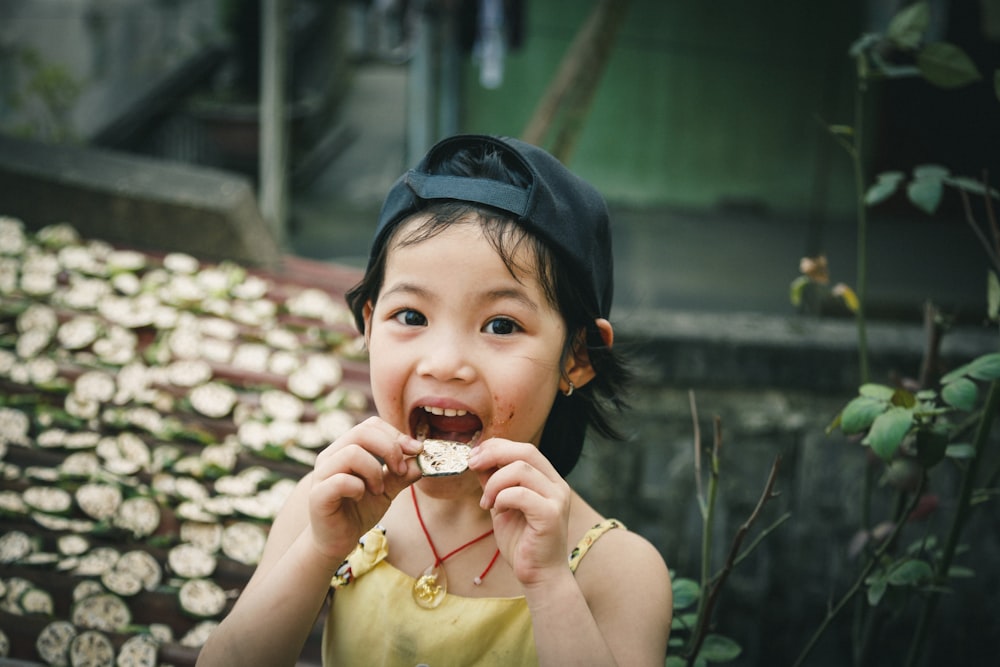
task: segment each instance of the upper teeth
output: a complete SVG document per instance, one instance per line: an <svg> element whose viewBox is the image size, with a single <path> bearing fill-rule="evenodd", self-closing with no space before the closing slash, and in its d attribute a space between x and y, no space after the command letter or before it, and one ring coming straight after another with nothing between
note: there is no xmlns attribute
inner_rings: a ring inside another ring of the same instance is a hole
<svg viewBox="0 0 1000 667"><path fill-rule="evenodd" d="M468 415L468 411L460 409L442 408L427 406L423 406L423 410L434 415L451 417Z"/></svg>

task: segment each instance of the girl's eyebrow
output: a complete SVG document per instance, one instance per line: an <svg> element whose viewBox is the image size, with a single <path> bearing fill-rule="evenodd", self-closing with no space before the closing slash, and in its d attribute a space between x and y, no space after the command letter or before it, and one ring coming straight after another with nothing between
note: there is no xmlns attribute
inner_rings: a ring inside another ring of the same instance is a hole
<svg viewBox="0 0 1000 667"><path fill-rule="evenodd" d="M402 282L391 286L382 293L381 297L384 298L396 294L402 294L426 297L430 296L429 291L413 283L406 282Z"/></svg>
<svg viewBox="0 0 1000 667"><path fill-rule="evenodd" d="M514 288L498 288L500 289L487 290L482 293L482 300L488 302L504 300L513 300L534 311L538 311L538 305L534 300L530 299L524 291Z"/></svg>
<svg viewBox="0 0 1000 667"><path fill-rule="evenodd" d="M534 311L538 310L538 304L533 300L522 290L511 287L504 287L493 289L488 289L479 293L477 300L484 303L489 303L504 300L513 300ZM401 282L391 286L382 293L382 298L398 294L417 296L423 298L432 298L432 292L412 282Z"/></svg>

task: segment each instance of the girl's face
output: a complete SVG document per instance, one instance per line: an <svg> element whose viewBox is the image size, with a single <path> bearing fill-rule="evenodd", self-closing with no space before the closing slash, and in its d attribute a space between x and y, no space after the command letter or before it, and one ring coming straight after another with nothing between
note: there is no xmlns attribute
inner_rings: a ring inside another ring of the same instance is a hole
<svg viewBox="0 0 1000 667"><path fill-rule="evenodd" d="M512 275L474 218L448 227L438 234L411 245L390 246L383 284L376 304L365 306L365 319L374 401L380 416L405 433L467 442L481 432L480 440L496 436L537 445L560 383L562 351L567 334L559 312L548 302L534 273L534 259L523 246L513 258L522 269ZM402 238L419 220L405 224L396 238Z"/></svg>

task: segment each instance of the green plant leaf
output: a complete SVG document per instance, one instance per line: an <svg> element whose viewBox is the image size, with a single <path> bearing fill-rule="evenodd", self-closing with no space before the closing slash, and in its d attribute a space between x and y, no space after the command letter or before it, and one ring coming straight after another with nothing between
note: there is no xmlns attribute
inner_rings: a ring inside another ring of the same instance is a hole
<svg viewBox="0 0 1000 667"><path fill-rule="evenodd" d="M947 447L945 453L948 458L957 459L971 459L975 457L975 449L971 443L955 443Z"/></svg>
<svg viewBox="0 0 1000 667"><path fill-rule="evenodd" d="M670 655L666 657L665 663L665 667L686 667L687 663L686 659L680 656Z"/></svg>
<svg viewBox="0 0 1000 667"><path fill-rule="evenodd" d="M936 212L941 200L943 192L943 185L941 180L936 178L929 177L914 179L907 187L907 197L913 204L928 214L932 214Z"/></svg>
<svg viewBox="0 0 1000 667"><path fill-rule="evenodd" d="M886 401L865 396L859 396L848 403L840 415L840 425L843 432L848 435L861 432L869 428L875 420L887 410L889 405Z"/></svg>
<svg viewBox="0 0 1000 667"><path fill-rule="evenodd" d="M925 79L931 83L943 88L958 88L972 83L981 79L982 77L975 64L963 50L955 45L947 42L935 42L927 45L917 53L917 65Z"/></svg>
<svg viewBox="0 0 1000 667"><path fill-rule="evenodd" d="M867 599L870 606L877 606L885 594L887 587L886 579L880 577L872 581L867 590Z"/></svg>
<svg viewBox="0 0 1000 667"><path fill-rule="evenodd" d="M970 363L966 363L946 373L941 379L941 384L947 384L952 382L967 375Z"/></svg>
<svg viewBox="0 0 1000 667"><path fill-rule="evenodd" d="M1000 379L1000 353L991 353L979 357L970 362L967 367L966 372L970 377L981 380L986 380L990 381Z"/></svg>
<svg viewBox="0 0 1000 667"><path fill-rule="evenodd" d="M896 391L894 388L884 385L872 383L863 384L859 389L859 395L862 396L883 400L887 402L892 399Z"/></svg>
<svg viewBox="0 0 1000 667"><path fill-rule="evenodd" d="M891 20L886 32L887 38L896 46L905 50L915 50L920 43L929 24L930 16L929 2L921 1L907 7L898 12Z"/></svg>
<svg viewBox="0 0 1000 667"><path fill-rule="evenodd" d="M792 281L790 288L790 301L793 306L798 307L801 305L804 291L812 281L806 275L801 275Z"/></svg>
<svg viewBox="0 0 1000 667"><path fill-rule="evenodd" d="M973 178L961 176L944 178L946 184L974 195L985 195L988 193L991 198L1000 199L1000 191L991 187L987 189L986 185L982 182Z"/></svg>
<svg viewBox="0 0 1000 667"><path fill-rule="evenodd" d="M724 636L710 633L706 635L700 651L699 652L699 657L713 663L726 662L733 660L741 654L742 648L734 641Z"/></svg>
<svg viewBox="0 0 1000 667"><path fill-rule="evenodd" d="M913 415L912 410L900 407L894 406L875 418L872 424L867 437L862 441L869 446L874 452L884 460L890 460L898 449L913 422Z"/></svg>
<svg viewBox="0 0 1000 667"><path fill-rule="evenodd" d="M959 410L970 411L974 408L978 395L978 388L976 384L967 378L961 378L943 386L941 393L942 399L949 405Z"/></svg>
<svg viewBox="0 0 1000 667"><path fill-rule="evenodd" d="M875 183L869 188L864 197L865 204L869 206L873 206L891 197L897 190L905 175L900 172L886 172L878 175Z"/></svg>
<svg viewBox="0 0 1000 667"><path fill-rule="evenodd" d="M948 571L948 577L953 578L971 578L975 576L975 573L973 569L963 566L958 566L952 565Z"/></svg>
<svg viewBox="0 0 1000 667"><path fill-rule="evenodd" d="M933 576L933 571L930 565L925 561L917 559L913 559L897 563L889 572L886 578L888 583L892 585L899 586L915 585L929 581Z"/></svg>
<svg viewBox="0 0 1000 667"><path fill-rule="evenodd" d="M932 179L943 180L950 176L950 172L948 168L937 164L924 164L914 167L913 172L913 178L918 179L930 178Z"/></svg>
<svg viewBox="0 0 1000 667"><path fill-rule="evenodd" d="M692 579L679 578L672 581L673 601L674 609L683 609L691 605L699 599L701 592L699 584Z"/></svg>

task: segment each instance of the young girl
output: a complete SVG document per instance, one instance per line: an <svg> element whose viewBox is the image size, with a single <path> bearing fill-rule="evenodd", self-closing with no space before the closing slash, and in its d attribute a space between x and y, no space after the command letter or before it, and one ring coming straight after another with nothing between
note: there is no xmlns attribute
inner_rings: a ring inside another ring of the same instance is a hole
<svg viewBox="0 0 1000 667"><path fill-rule="evenodd" d="M612 262L606 205L598 193L543 150L516 140L460 135L443 141L395 184L385 200L365 277L347 296L369 350L373 398L378 413L325 448L275 521L260 564L234 607L203 648L198 665L293 665L329 593L333 598L324 633L324 665L663 665L671 618L671 581L661 556L651 544L590 507L564 480L578 459L587 425L611 436L610 411L619 408L625 369L611 347ZM424 475L423 438L472 444L466 471L448 476Z"/></svg>

